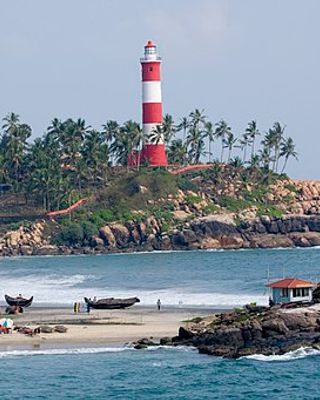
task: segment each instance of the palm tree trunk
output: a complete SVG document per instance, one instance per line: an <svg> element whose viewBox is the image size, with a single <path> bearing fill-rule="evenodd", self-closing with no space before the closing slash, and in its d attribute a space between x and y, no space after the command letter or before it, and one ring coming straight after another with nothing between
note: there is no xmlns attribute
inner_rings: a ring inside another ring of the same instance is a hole
<svg viewBox="0 0 320 400"><path fill-rule="evenodd" d="M251 156L252 158L254 154L255 144L255 138L254 136L252 142Z"/></svg>
<svg viewBox="0 0 320 400"><path fill-rule="evenodd" d="M222 142L221 156L221 164L223 161L223 157L224 149L223 144Z"/></svg>
<svg viewBox="0 0 320 400"><path fill-rule="evenodd" d="M281 171L281 173L282 175L286 167L288 159L288 157L286 157L285 160L283 167Z"/></svg>

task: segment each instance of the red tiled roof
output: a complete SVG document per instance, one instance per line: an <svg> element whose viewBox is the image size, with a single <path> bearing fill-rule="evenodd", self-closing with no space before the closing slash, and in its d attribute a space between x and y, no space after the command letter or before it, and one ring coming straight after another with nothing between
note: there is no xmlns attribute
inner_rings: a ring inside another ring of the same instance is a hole
<svg viewBox="0 0 320 400"><path fill-rule="evenodd" d="M266 287L275 288L306 288L315 287L318 285L317 284L312 282L293 278L286 278L266 285Z"/></svg>

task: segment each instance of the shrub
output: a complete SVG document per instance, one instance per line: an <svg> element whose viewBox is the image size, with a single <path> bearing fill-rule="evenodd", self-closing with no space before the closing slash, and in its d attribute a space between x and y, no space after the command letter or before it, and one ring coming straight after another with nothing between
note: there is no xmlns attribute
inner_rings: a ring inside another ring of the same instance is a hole
<svg viewBox="0 0 320 400"><path fill-rule="evenodd" d="M220 209L216 204L211 203L209 204L205 207L204 207L203 211L207 214L210 214L217 213L221 210Z"/></svg>
<svg viewBox="0 0 320 400"><path fill-rule="evenodd" d="M226 208L230 211L233 212L237 212L246 208L250 207L253 203L247 200L244 200L226 196L222 196L220 202L221 206Z"/></svg>
<svg viewBox="0 0 320 400"><path fill-rule="evenodd" d="M198 190L198 186L193 182L189 179L184 176L178 176L177 178L177 182L178 188L184 191L190 190L192 191L196 191Z"/></svg>
<svg viewBox="0 0 320 400"><path fill-rule="evenodd" d="M199 196L195 195L187 195L186 197L185 195L185 200L188 205L191 205L196 203L200 203L202 200L203 199Z"/></svg>
<svg viewBox="0 0 320 400"><path fill-rule="evenodd" d="M98 229L96 225L90 222L86 221L87 222L82 222L81 226L83 231L83 239L90 240L93 235L97 234Z"/></svg>
<svg viewBox="0 0 320 400"><path fill-rule="evenodd" d="M74 245L82 242L83 238L84 238L84 234L82 226L78 223L73 222L68 225L63 227L59 233L56 238L56 243L59 244Z"/></svg>

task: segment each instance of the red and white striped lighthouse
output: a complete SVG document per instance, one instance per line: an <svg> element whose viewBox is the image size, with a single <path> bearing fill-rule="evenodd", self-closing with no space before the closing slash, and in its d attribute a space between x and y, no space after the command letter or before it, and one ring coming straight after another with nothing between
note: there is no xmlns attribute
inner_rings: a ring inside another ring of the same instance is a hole
<svg viewBox="0 0 320 400"><path fill-rule="evenodd" d="M156 46L149 40L144 48L144 56L141 60L142 74L142 114L143 132L146 139L142 149L141 158L142 163L145 159L151 166L167 166L167 160L164 141L162 136L157 144L148 143L148 137L158 125L162 125L162 109L161 86L160 70L161 60L157 53Z"/></svg>

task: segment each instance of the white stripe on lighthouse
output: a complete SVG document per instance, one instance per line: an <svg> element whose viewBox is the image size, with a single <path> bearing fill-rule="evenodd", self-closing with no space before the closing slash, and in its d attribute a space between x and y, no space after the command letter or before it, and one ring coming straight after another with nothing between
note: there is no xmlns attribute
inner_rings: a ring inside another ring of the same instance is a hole
<svg viewBox="0 0 320 400"><path fill-rule="evenodd" d="M143 82L142 83L142 102L145 103L161 103L161 82L159 81L145 81Z"/></svg>

